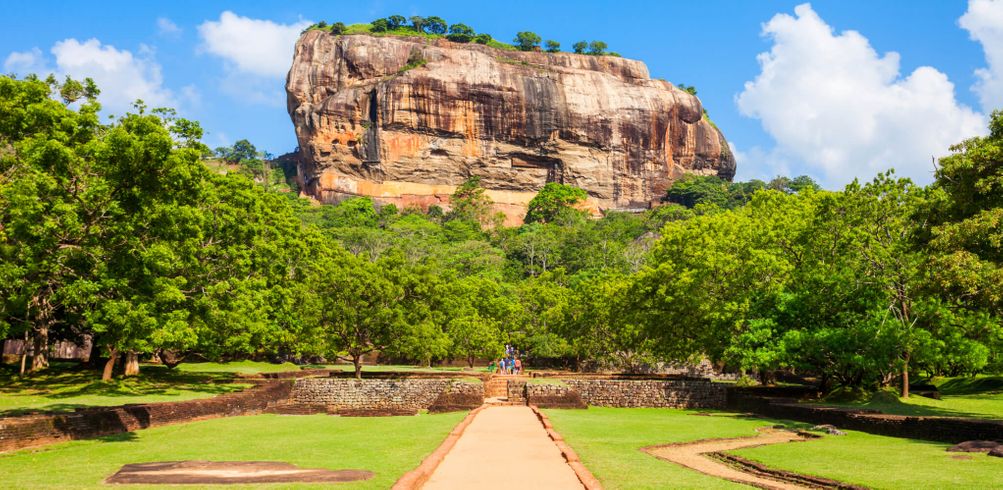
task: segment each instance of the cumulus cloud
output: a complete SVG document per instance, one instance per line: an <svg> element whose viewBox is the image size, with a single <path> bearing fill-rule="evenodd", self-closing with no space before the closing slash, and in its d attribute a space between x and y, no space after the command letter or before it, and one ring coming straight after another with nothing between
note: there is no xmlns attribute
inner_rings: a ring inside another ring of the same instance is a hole
<svg viewBox="0 0 1003 490"><path fill-rule="evenodd" d="M769 154L801 162L828 187L839 187L857 177L868 179L889 168L895 168L897 173L924 183L931 181L933 168L931 158L945 155L950 145L984 131L984 117L955 99L954 86L945 74L931 67L920 67L904 78L900 73L900 57L895 51L879 55L864 36L854 31L835 32L807 3L795 7L794 15L778 14L763 26L763 34L774 42L771 50L758 56L761 73L746 85L735 101L743 115L759 119L764 129L777 143Z"/></svg>
<svg viewBox="0 0 1003 490"><path fill-rule="evenodd" d="M201 24L198 29L203 42L202 48L207 52L220 57L232 64L233 69L250 74L265 77L284 77L291 63L295 42L301 31L313 23L306 20L291 24L281 24L268 20L254 19L238 15L230 11L224 11L218 21L207 21Z"/></svg>
<svg viewBox="0 0 1003 490"><path fill-rule="evenodd" d="M152 49L142 46L138 56L127 50L120 50L111 45L102 44L97 38L82 42L71 38L54 43L50 51L54 59L50 60L37 48L30 51L11 53L5 60L4 67L6 71L24 75L34 73L44 76L50 73L55 74L60 79L68 75L76 79L93 78L102 92L99 98L103 106L113 113L120 114L131 107L133 101L140 98L149 106L175 106L175 99L171 91L164 87L160 65L154 61Z"/></svg>
<svg viewBox="0 0 1003 490"><path fill-rule="evenodd" d="M971 88L978 94L983 110L988 112L994 109L1003 109L1003 0L970 0L968 10L959 20L960 26L969 32L971 38L982 45L987 62L988 67L976 70L978 82Z"/></svg>
<svg viewBox="0 0 1003 490"><path fill-rule="evenodd" d="M5 72L23 76L32 73L41 73L46 71L44 56L41 50L37 47L27 51L10 53L5 60L4 67Z"/></svg>
<svg viewBox="0 0 1003 490"><path fill-rule="evenodd" d="M161 36L175 38L180 36L182 29L170 19L166 17L158 17L156 23L158 32Z"/></svg>

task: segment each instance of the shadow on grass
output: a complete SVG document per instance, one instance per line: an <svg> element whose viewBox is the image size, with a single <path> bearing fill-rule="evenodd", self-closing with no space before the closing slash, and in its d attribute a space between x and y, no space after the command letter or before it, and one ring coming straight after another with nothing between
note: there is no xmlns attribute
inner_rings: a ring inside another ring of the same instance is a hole
<svg viewBox="0 0 1003 490"><path fill-rule="evenodd" d="M829 403L825 402L811 403L814 405L837 408L876 411L883 414L922 417L942 417L965 418L989 420L1000 420L1000 418L984 413L962 409L905 403L899 400L891 400L884 399L876 401L837 403ZM966 395L965 399L974 399L995 400L994 396L990 394L984 395ZM951 398L945 398L940 402L949 403ZM1003 400L999 400L1002 405Z"/></svg>
<svg viewBox="0 0 1003 490"><path fill-rule="evenodd" d="M135 442L139 439L138 435L134 432L125 432L103 436L98 437L94 439L104 443L127 442Z"/></svg>
<svg viewBox="0 0 1003 490"><path fill-rule="evenodd" d="M116 405L127 402L144 403L143 397L183 396L186 392L212 396L241 390L245 386L233 383L235 377L230 373L195 373L170 370L163 366L143 366L140 376L125 378L117 378L108 382L100 381L100 373L85 369L76 364L54 363L48 370L30 376L18 377L16 370L8 369L0 372L0 396L4 396L15 403L5 403L8 407L17 403L18 397L23 397L25 407L0 408L0 416L11 416L42 412L66 413L82 407ZM134 399L120 402L115 399L127 397Z"/></svg>
<svg viewBox="0 0 1003 490"><path fill-rule="evenodd" d="M1003 376L983 376L985 377L961 378L953 378L945 381L939 384L938 388L941 393L945 395L964 395L985 394L989 395L1003 393Z"/></svg>

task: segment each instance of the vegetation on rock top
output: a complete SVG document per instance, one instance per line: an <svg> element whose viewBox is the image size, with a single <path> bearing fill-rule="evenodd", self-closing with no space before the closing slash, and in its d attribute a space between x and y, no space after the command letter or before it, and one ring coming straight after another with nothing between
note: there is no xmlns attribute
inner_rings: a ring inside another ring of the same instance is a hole
<svg viewBox="0 0 1003 490"><path fill-rule="evenodd" d="M303 31L322 30L338 35L365 34L379 36L392 36L421 37L433 39L444 38L456 43L468 43L472 42L504 50L540 51L543 40L537 33L526 31L518 32L512 44L504 43L493 38L490 34L478 33L468 25L460 23L447 24L445 20L436 16L425 17L413 16L409 18L399 15L392 15L388 17L377 19L369 23L359 23L347 25L338 21L332 24L322 21L308 27ZM602 41L580 41L573 45L573 53L600 56L620 56L618 53L607 51L607 44ZM547 39L543 46L547 52L556 53L561 51L559 42Z"/></svg>

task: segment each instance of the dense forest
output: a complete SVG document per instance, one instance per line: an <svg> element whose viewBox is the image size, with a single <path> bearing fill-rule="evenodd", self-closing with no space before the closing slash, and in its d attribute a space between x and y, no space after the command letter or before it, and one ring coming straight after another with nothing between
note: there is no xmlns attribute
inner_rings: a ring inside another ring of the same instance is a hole
<svg viewBox="0 0 1003 490"><path fill-rule="evenodd" d="M909 375L955 375L1003 371L1003 310L1003 113L992 114L989 135L960 142L938 165L934 184L923 187L889 173L833 191L822 190L806 177L732 183L705 176L687 176L668 190L665 205L640 213L609 213L597 220L576 208L586 191L565 185L548 183L531 203L524 226L504 228L475 176L456 189L448 210L378 208L366 197L324 206L299 197L281 171L246 141L211 152L201 141L202 127L169 111L136 105L134 112L101 123L94 83L0 77L0 338L26 338L38 354L26 360L26 371L45 370L47 346L56 339L91 338L103 357L105 380L121 368L134 375L140 356L155 356L171 367L187 359L282 359L311 362L340 358L355 362L377 350L386 358L419 363L493 358L509 343L524 353L529 365L561 363L575 369L647 370L661 362L691 362L703 358L769 383L778 372L814 376L826 388L908 385Z"/></svg>

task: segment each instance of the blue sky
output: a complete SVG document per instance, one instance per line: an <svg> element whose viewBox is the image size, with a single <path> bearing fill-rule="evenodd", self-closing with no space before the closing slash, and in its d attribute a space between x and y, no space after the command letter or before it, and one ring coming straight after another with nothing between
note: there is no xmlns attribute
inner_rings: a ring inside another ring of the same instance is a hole
<svg viewBox="0 0 1003 490"><path fill-rule="evenodd" d="M286 111L283 85L296 33L306 21L364 22L391 14L439 16L508 41L517 31L531 30L568 48L574 41L599 39L624 56L646 61L652 76L697 86L700 98L739 156L739 178L768 178L773 175L806 173L835 189L855 177L868 178L890 166L922 183L930 181L931 157L944 154L950 144L984 131L986 114L994 107L1003 107L1003 0L878 2L850 0L820 2L766 1L553 1L327 2L125 2L79 3L34 1L8 4L0 21L0 55L5 72L50 71L97 78L103 86L107 113L120 113L135 94L155 105L169 104L187 117L200 120L209 133L205 140L211 147L244 138L277 155L292 150L297 143Z"/></svg>

